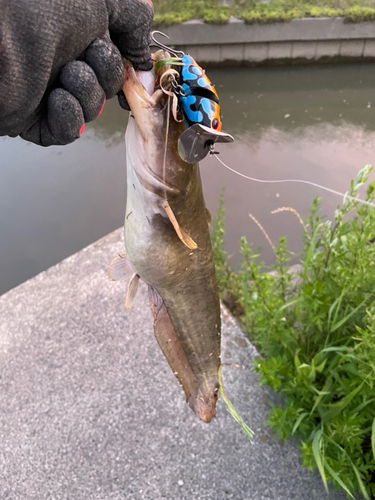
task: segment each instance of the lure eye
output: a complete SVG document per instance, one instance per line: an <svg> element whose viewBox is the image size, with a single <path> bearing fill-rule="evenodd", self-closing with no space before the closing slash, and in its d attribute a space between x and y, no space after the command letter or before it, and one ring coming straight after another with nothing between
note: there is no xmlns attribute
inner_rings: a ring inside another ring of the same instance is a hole
<svg viewBox="0 0 375 500"><path fill-rule="evenodd" d="M213 129L217 129L219 125L219 122L217 118L216 118L214 119L213 119L212 123L212 127Z"/></svg>

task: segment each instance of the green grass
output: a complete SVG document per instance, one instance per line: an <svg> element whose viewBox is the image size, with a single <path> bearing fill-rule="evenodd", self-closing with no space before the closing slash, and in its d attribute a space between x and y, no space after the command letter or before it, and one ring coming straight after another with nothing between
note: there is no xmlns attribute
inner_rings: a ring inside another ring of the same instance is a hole
<svg viewBox="0 0 375 500"><path fill-rule="evenodd" d="M220 366L219 371L219 377L220 395L227 406L227 410L235 421L237 422L241 429L250 441L254 438L254 433L243 420L237 412L235 408L229 399L226 395L223 388L222 377L222 366Z"/></svg>
<svg viewBox="0 0 375 500"><path fill-rule="evenodd" d="M266 5L258 0L238 0L233 2L232 6L222 6L219 1L207 0L190 0L186 1L178 0L154 0L155 11L154 26L166 26L180 23L189 20L199 18L210 24L226 24L231 16L241 19L250 24L258 23L262 24L278 22L287 22L297 18L310 17L344 17L347 22L354 22L373 21L375 17L375 0L362 0L358 1L350 0L316 0L312 1L306 0L274 0Z"/></svg>
<svg viewBox="0 0 375 500"><path fill-rule="evenodd" d="M285 237L274 247L276 264L270 269L266 269L245 239L241 239L242 268L237 275L230 270L224 248L224 209L222 200L213 226L212 239L214 256L221 298L234 313L263 356L255 362L255 369L259 372L261 384L269 385L284 398L285 405L271 407L268 424L282 440L295 435L300 440L303 465L311 470L318 469L325 485L330 482L337 488L343 488L350 498L359 492L366 499L375 498L375 208L350 199L344 199L343 205L336 210L334 220L330 222L319 214L319 199L314 200L309 220L300 227L305 239L298 274L288 273L290 256ZM367 180L371 168L365 167L351 184L349 194L355 197L359 189ZM375 195L375 182L367 187L367 201L373 202Z"/></svg>

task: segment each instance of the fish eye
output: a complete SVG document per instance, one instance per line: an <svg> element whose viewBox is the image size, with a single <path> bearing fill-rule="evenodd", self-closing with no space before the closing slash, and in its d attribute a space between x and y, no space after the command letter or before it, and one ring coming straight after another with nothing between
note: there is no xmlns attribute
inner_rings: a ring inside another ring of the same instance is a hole
<svg viewBox="0 0 375 500"><path fill-rule="evenodd" d="M212 120L212 127L213 129L217 129L219 125L219 122L217 118L216 118Z"/></svg>

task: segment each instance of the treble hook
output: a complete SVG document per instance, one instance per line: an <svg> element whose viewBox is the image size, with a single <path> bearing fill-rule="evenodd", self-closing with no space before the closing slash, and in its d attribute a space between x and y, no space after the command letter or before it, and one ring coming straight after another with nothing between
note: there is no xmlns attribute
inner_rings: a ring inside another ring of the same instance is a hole
<svg viewBox="0 0 375 500"><path fill-rule="evenodd" d="M151 37L152 41L151 45L155 45L158 47L167 51L176 57L178 57L182 58L185 54L185 53L181 51L177 51L163 44L155 39L155 34L159 34L167 38L169 38L169 36L162 32L158 31L155 31L151 32Z"/></svg>

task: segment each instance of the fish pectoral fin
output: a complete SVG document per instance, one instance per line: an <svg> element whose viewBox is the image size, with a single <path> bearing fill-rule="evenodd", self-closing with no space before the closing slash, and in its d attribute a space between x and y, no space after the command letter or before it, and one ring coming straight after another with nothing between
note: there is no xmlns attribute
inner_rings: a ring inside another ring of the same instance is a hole
<svg viewBox="0 0 375 500"><path fill-rule="evenodd" d="M206 209L206 216L208 224L209 225L211 225L212 221L212 216L209 210L206 207L205 211Z"/></svg>
<svg viewBox="0 0 375 500"><path fill-rule="evenodd" d="M129 282L127 294L126 299L126 307L129 311L131 309L132 305L137 293L138 289L139 281L140 277L138 274L134 273Z"/></svg>
<svg viewBox="0 0 375 500"><path fill-rule="evenodd" d="M157 291L153 286L149 285L148 290L150 305L155 319L163 304L164 304L163 300L160 295Z"/></svg>
<svg viewBox="0 0 375 500"><path fill-rule="evenodd" d="M108 275L111 280L116 281L120 281L127 280L135 273L125 253L121 253L113 260L109 266L108 271Z"/></svg>
<svg viewBox="0 0 375 500"><path fill-rule="evenodd" d="M197 248L197 244L194 241L180 226L168 202L169 201L165 201L163 207L178 236L183 243L190 249L194 250Z"/></svg>

